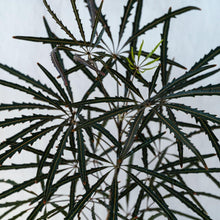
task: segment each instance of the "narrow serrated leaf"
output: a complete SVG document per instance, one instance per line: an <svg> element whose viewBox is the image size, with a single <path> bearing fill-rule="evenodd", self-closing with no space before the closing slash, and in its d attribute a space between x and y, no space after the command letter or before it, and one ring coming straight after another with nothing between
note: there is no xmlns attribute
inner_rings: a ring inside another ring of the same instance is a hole
<svg viewBox="0 0 220 220"><path fill-rule="evenodd" d="M88 202L88 201L92 195L103 182L109 173L109 172L107 173L98 180L83 196L81 200L76 204L72 210L70 210L70 211L66 217L65 220L72 220L76 215L83 207L86 202Z"/></svg>

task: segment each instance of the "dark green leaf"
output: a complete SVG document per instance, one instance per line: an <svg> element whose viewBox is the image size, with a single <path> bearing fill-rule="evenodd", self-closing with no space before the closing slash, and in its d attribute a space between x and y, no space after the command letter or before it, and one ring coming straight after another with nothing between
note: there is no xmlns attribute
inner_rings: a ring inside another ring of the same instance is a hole
<svg viewBox="0 0 220 220"><path fill-rule="evenodd" d="M218 118L214 115L207 113L206 113L203 111L192 108L189 106L184 105L182 104L172 103L168 103L164 105L166 105L166 106L176 110L182 111L195 117L199 117L205 120L208 120L213 122L216 123L220 124L220 118Z"/></svg>
<svg viewBox="0 0 220 220"><path fill-rule="evenodd" d="M184 7L180 9L174 11L168 14L166 14L160 17L149 23L140 29L127 40L123 46L124 47L129 43L131 42L138 37L143 34L147 31L155 27L159 24L170 18L175 17L175 16L186 12L192 10L200 10L199 8L192 6L187 6L189 7Z"/></svg>
<svg viewBox="0 0 220 220"><path fill-rule="evenodd" d="M158 205L166 214L167 216L168 217L173 220L177 219L169 209L167 204L159 198L158 197L151 189L135 176L131 173L128 173L135 182L150 196Z"/></svg>
<svg viewBox="0 0 220 220"><path fill-rule="evenodd" d="M196 148L190 141L182 131L177 127L175 125L173 122L166 118L158 112L155 113L157 114L159 119L169 128L171 132L173 132L175 136L195 154L203 164L206 169L208 169L206 164L202 156Z"/></svg>
<svg viewBox="0 0 220 220"><path fill-rule="evenodd" d="M92 195L102 183L105 179L109 173L110 172L108 172L97 181L86 193L87 194L84 194L82 199L76 204L72 210L70 210L70 211L65 219L66 220L72 220L76 215L83 207L86 202L88 202L88 201Z"/></svg>
<svg viewBox="0 0 220 220"><path fill-rule="evenodd" d="M63 135L63 136L58 146L57 152L56 153L53 159L52 164L48 173L48 176L46 186L44 198L44 203L47 202L50 196L51 186L53 182L54 178L56 174L56 172L60 162L61 156L65 147L66 143L68 137L70 132L71 132L71 127L68 127Z"/></svg>
<svg viewBox="0 0 220 220"><path fill-rule="evenodd" d="M206 220L210 220L212 219L201 210L193 203L188 199L180 193L164 184L161 185L174 196L177 198L188 207L193 211L198 214L198 215L202 217L202 219Z"/></svg>

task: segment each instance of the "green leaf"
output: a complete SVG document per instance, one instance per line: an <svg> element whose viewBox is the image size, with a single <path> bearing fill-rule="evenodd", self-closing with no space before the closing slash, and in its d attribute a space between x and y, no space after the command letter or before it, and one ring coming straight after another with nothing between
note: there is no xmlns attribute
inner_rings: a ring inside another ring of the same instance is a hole
<svg viewBox="0 0 220 220"><path fill-rule="evenodd" d="M166 170L168 168L172 168L172 167L180 165L180 161L178 158L178 160L171 162L168 163L161 166L156 169L156 170L160 171L158 170ZM183 160L183 164L188 163L192 163L192 162L194 163L198 162L198 158L196 157L184 157ZM216 155L214 154L205 154L201 156L204 158L204 159L213 157Z"/></svg>
<svg viewBox="0 0 220 220"><path fill-rule="evenodd" d="M220 172L220 168L211 168L207 169L201 168L196 169L198 168L193 168L189 169L185 168L187 169L177 169L169 171L164 171L164 173L171 174L185 174L200 173L209 173L207 174L214 173L218 173Z"/></svg>
<svg viewBox="0 0 220 220"><path fill-rule="evenodd" d="M129 106L120 107L122 108L117 108L101 115L95 118L93 118L82 123L77 126L74 130L76 130L87 127L88 126L92 125L97 122L101 121L108 120L113 117L119 114L126 112L130 110L133 110L139 107L136 105L127 105Z"/></svg>
<svg viewBox="0 0 220 220"><path fill-rule="evenodd" d="M201 67L195 70L192 70L187 72L181 76L176 79L174 78L172 81L162 88L154 98L157 98L163 96L163 95L171 92L171 91L175 91L177 85L177 89L179 85L183 86L182 85L187 82L186 80L191 77L195 76L197 74L213 67L215 67L215 65L208 65L210 66Z"/></svg>
<svg viewBox="0 0 220 220"><path fill-rule="evenodd" d="M77 22L80 33L84 41L86 41L85 38L85 36L83 28L80 17L79 18L79 13L77 8L76 5L76 0L71 0L71 4L73 9L73 11L75 15Z"/></svg>
<svg viewBox="0 0 220 220"><path fill-rule="evenodd" d="M141 17L143 5L143 0L138 0L137 3L135 14L134 21L132 27L132 35L136 33L139 29ZM134 39L131 43L131 47L133 47L136 52L137 39Z"/></svg>
<svg viewBox="0 0 220 220"><path fill-rule="evenodd" d="M3 127L1 128L8 126L15 125L20 123L29 122L36 120L51 120L51 121L55 119L58 119L62 117L62 115L42 115L34 114L29 116L27 115L22 115L21 117L15 118L5 119L4 121L0 121L0 127Z"/></svg>
<svg viewBox="0 0 220 220"><path fill-rule="evenodd" d="M58 126L52 126L41 130L41 131L33 133L32 134L30 137L25 138L24 137L22 142L11 145L11 149L10 149L6 151L2 154L1 155L0 160L0 164L3 164L6 159L10 158L17 152L21 152L22 149L29 145L34 143L36 140L40 139L40 138L48 133L57 127Z"/></svg>
<svg viewBox="0 0 220 220"><path fill-rule="evenodd" d="M121 160L125 159L127 153L128 153L132 146L136 135L138 131L144 112L144 109L139 111L134 119L135 120L131 123L130 130L129 132L123 148L122 149L120 156L119 156Z"/></svg>
<svg viewBox="0 0 220 220"><path fill-rule="evenodd" d="M155 71L153 77L152 75L152 79L149 87L149 92L148 96L149 98L154 90L155 90L156 84L159 74L161 68L160 64Z"/></svg>
<svg viewBox="0 0 220 220"><path fill-rule="evenodd" d="M136 165L127 165L133 169L137 170L138 171L147 174L145 175L150 175L160 179L166 182L167 183L169 183L187 191L188 193L192 194L195 192L186 185L176 180L175 179L163 174L153 170L147 169L144 168Z"/></svg>
<svg viewBox="0 0 220 220"><path fill-rule="evenodd" d="M212 145L214 148L219 159L220 161L220 146L218 138L216 136L209 125L206 121L201 119L202 118L197 118L197 119L200 123L202 127L208 136L210 141L211 141Z"/></svg>
<svg viewBox="0 0 220 220"><path fill-rule="evenodd" d="M109 173L109 172L107 173L98 180L83 196L81 200L75 205L73 209L72 208L66 217L65 220L72 220L76 215L84 206L87 201L88 203L88 201L92 195L102 183L105 179Z"/></svg>
<svg viewBox="0 0 220 220"><path fill-rule="evenodd" d="M126 27L126 25L128 22L128 18L130 17L131 13L131 11L133 8L134 3L136 3L136 0L128 0L126 6L124 6L124 10L123 17L121 19L121 23L119 27L119 33L118 42L119 40L118 44L119 44L122 38L124 31Z"/></svg>
<svg viewBox="0 0 220 220"><path fill-rule="evenodd" d="M163 86L167 84L168 80L167 65L167 53L168 47L167 49L168 41L168 37L170 22L171 17L169 17L169 18L165 20L163 28L163 32L161 36L161 37L163 40L161 46L161 58L160 56L161 64L161 74L162 82ZM171 9L170 7L167 15L171 14Z"/></svg>
<svg viewBox="0 0 220 220"><path fill-rule="evenodd" d="M0 68L1 68L6 71L12 75L13 75L26 82L31 84L36 87L41 89L54 97L59 99L60 98L52 89L47 87L47 85L43 84L39 81L37 81L29 76L22 73L12 68L7 66L7 65L0 64Z"/></svg>
<svg viewBox="0 0 220 220"><path fill-rule="evenodd" d="M52 11L46 0L43 0L43 2L48 11L51 15L52 17L61 28L61 29L65 31L65 32L69 37L73 39L74 42L78 41L76 39L68 29L66 26L65 27L61 20L59 20L55 13Z"/></svg>
<svg viewBox="0 0 220 220"><path fill-rule="evenodd" d="M132 149L132 150L127 153L124 158L130 157L132 155L139 150L145 148L147 148L150 143L154 142L156 140L161 138L165 133L160 133L162 134L159 134L155 136L154 136L151 138L146 138L146 140L141 144L140 144Z"/></svg>
<svg viewBox="0 0 220 220"><path fill-rule="evenodd" d="M63 128L66 123L67 122L63 122L63 123L59 125L59 126L51 138L45 150L44 149L44 153L39 162L39 166L38 167L36 176L36 180L38 180L38 178L41 174L42 170L45 165L46 160L50 152L50 151L54 145L55 141L59 138L58 137L62 131Z"/></svg>
<svg viewBox="0 0 220 220"><path fill-rule="evenodd" d="M177 110L182 111L195 117L199 117L203 119L204 120L208 120L213 122L216 123L220 124L220 118L218 118L214 115L207 113L203 112L205 111L198 110L194 108L189 107L191 106L182 105L184 104L170 103L169 103L164 104L172 109L173 109Z"/></svg>
<svg viewBox="0 0 220 220"><path fill-rule="evenodd" d="M45 96L39 91L37 92L29 87L27 88L17 84L9 82L2 80L0 80L0 84L5 86L8 87L24 92L30 95L34 96L34 98L38 99L45 102L49 103L54 106L56 107L65 113L67 112L61 107L61 106L56 103L56 100L53 100L47 96Z"/></svg>
<svg viewBox="0 0 220 220"><path fill-rule="evenodd" d="M123 48L128 44L138 37L143 34L147 31L155 27L159 24L170 18L175 17L175 16L186 12L192 10L200 10L199 8L192 6L187 6L189 7L184 7L180 9L174 11L168 14L166 14L160 17L149 23L140 29L135 33L127 40L123 46Z"/></svg>
<svg viewBox="0 0 220 220"><path fill-rule="evenodd" d="M94 19L93 17L94 21L92 25L92 31L90 39L90 43L92 44L95 37L96 32L97 34L97 30L99 19L100 17L103 4L103 1L101 1L100 5L96 14L95 18ZM88 9L91 10L91 8Z"/></svg>
<svg viewBox="0 0 220 220"><path fill-rule="evenodd" d="M50 72L39 63L38 64L38 65L45 74L50 80L59 92L64 99L66 103L67 101L68 105L70 102L67 95L64 90Z"/></svg>
<svg viewBox="0 0 220 220"><path fill-rule="evenodd" d="M114 75L118 77L127 87L141 98L143 99L143 98L139 90L139 89L136 88L131 81L127 79L121 74L115 70L111 68L108 68L108 72L109 71Z"/></svg>
<svg viewBox="0 0 220 220"><path fill-rule="evenodd" d="M27 180L19 184L16 184L12 187L7 190L3 191L0 195L0 199L2 199L13 194L18 192L22 190L24 190L28 187L36 183L35 178L34 176L34 178ZM47 174L42 174L44 175L41 175L39 179L41 180L47 178Z"/></svg>
<svg viewBox="0 0 220 220"><path fill-rule="evenodd" d="M174 93L169 95L164 98L168 99L173 99L177 98L188 97L193 96L191 97L200 96L210 96L215 95L219 96L220 94L220 84L216 84L218 85L209 85L205 87L201 87L194 89L186 91L184 90L177 93Z"/></svg>
<svg viewBox="0 0 220 220"><path fill-rule="evenodd" d="M138 215L140 210L141 204L144 198L144 189L141 189L139 192L139 194L137 198L137 200L134 207L134 212L133 210L132 216L134 219L137 218Z"/></svg>
<svg viewBox="0 0 220 220"><path fill-rule="evenodd" d="M81 179L83 184L87 191L89 188L88 181L86 173L86 168L85 151L85 146L84 141L83 134L81 129L77 130L77 137L78 153L79 169L79 171L81 175Z"/></svg>
<svg viewBox="0 0 220 220"><path fill-rule="evenodd" d="M155 201L160 208L166 213L167 217L169 217L169 218L174 220L177 219L169 209L167 204L159 198L158 197L152 190L134 175L132 173L128 173L131 177L145 192L151 197L153 201Z"/></svg>
<svg viewBox="0 0 220 220"><path fill-rule="evenodd" d="M48 105L45 105L33 103L18 103L14 102L11 104L0 104L0 111L9 110L7 111L15 110L32 109L43 109L52 110L56 110L56 108Z"/></svg>
<svg viewBox="0 0 220 220"><path fill-rule="evenodd" d="M212 219L201 210L193 203L187 198L180 193L164 184L162 184L163 187L174 196L177 198L189 208L194 212L196 213L204 219L206 220L209 219L211 220Z"/></svg>
<svg viewBox="0 0 220 220"><path fill-rule="evenodd" d="M110 201L109 203L110 209L109 211L107 220L117 220L118 218L118 174L119 170L115 170L115 174L113 179L112 182L110 192Z"/></svg>
<svg viewBox="0 0 220 220"><path fill-rule="evenodd" d="M70 132L71 132L71 127L68 127L63 135L63 136L58 146L57 152L56 153L53 159L52 164L48 173L48 176L46 186L44 197L44 203L47 202L50 196L51 186L53 182L54 178L56 174L56 172L60 162L61 156L65 147L66 143L68 137Z"/></svg>
<svg viewBox="0 0 220 220"><path fill-rule="evenodd" d="M199 159L203 164L206 169L208 169L208 168L202 156L196 148L185 135L184 133L180 131L178 127L171 121L160 114L159 112L155 112L158 116L158 117L161 121L163 123L169 128L171 132L173 132L176 137L177 138L193 152Z"/></svg>
<svg viewBox="0 0 220 220"><path fill-rule="evenodd" d="M192 66L191 70L194 70L199 68L203 66L204 65L208 64L208 62L218 55L220 54L220 46L217 47L213 50L212 50L206 55L196 63Z"/></svg>

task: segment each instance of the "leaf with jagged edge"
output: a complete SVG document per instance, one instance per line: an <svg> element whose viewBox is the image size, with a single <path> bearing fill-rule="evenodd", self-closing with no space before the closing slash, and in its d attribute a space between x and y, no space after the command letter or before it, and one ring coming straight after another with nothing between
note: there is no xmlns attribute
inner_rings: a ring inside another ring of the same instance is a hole
<svg viewBox="0 0 220 220"><path fill-rule="evenodd" d="M81 179L82 183L86 190L87 192L89 189L89 185L87 176L86 171L86 166L85 151L85 147L82 129L78 129L80 130L77 130L77 136L76 141L77 139L78 153L79 168L79 172L81 176Z"/></svg>
<svg viewBox="0 0 220 220"><path fill-rule="evenodd" d="M84 41L86 41L85 39L85 35L82 23L81 24L81 20L79 16L79 12L76 5L76 0L72 0L70 1L73 9L73 11L75 15L76 20L78 25L79 30Z"/></svg>
<svg viewBox="0 0 220 220"><path fill-rule="evenodd" d="M170 107L170 108L184 112L187 114L190 114L191 116L198 117L204 120L208 120L218 124L220 124L220 118L216 117L216 116L209 113L204 112L203 110L199 110L195 108L191 108L190 106L187 106L183 104L173 103L166 103L165 106Z"/></svg>
<svg viewBox="0 0 220 220"><path fill-rule="evenodd" d="M130 37L128 39L124 44L122 48L124 48L124 47L135 39L136 39L141 35L145 33L147 31L151 29L156 27L159 24L170 18L175 17L177 15L187 12L191 10L200 10L199 8L192 6L187 6L189 7L184 7L180 9L174 11L168 14L166 14L154 20L146 25L140 29Z"/></svg>
<svg viewBox="0 0 220 220"><path fill-rule="evenodd" d="M205 132L208 136L210 141L211 141L212 145L214 148L219 159L220 161L220 146L218 138L216 136L207 122L207 121L204 120L200 118L196 118L196 120L198 120Z"/></svg>
<svg viewBox="0 0 220 220"><path fill-rule="evenodd" d="M169 128L169 129L176 137L177 138L193 152L199 159L202 163L207 170L208 168L204 159L200 153L197 149L190 141L182 131L170 120L166 118L158 112L155 111L158 117L164 125Z"/></svg>
<svg viewBox="0 0 220 220"><path fill-rule="evenodd" d="M31 179L30 179L18 184L13 184L13 186L7 190L3 191L0 195L0 199L6 198L6 197L18 192L22 190L24 190L28 187L36 183L35 178L35 177ZM44 174L40 176L40 180L45 179L47 178L47 174ZM6 182L5 180L4 182Z"/></svg>
<svg viewBox="0 0 220 220"><path fill-rule="evenodd" d="M139 150L145 148L147 148L149 144L155 141L156 140L161 138L165 133L166 132L162 133L161 133L152 137L153 138L146 138L146 140L141 144L140 144L132 149L132 150L127 153L124 158L130 157L132 155Z"/></svg>
<svg viewBox="0 0 220 220"><path fill-rule="evenodd" d="M168 47L167 49L168 41L168 37L170 22L171 17L169 17L169 18L165 20L163 28L163 33L161 35L161 39L163 39L162 43L161 44L161 52L160 56L161 66L161 74L162 84L163 86L167 84L168 80L167 71L167 53ZM170 7L167 14L169 16L170 13L171 15L171 7Z"/></svg>
<svg viewBox="0 0 220 220"><path fill-rule="evenodd" d="M71 209L65 219L65 220L69 220L73 219L76 215L84 206L87 201L88 203L88 201L91 197L94 192L95 194L95 192L98 188L103 182L106 178L108 176L109 172L108 172L97 181L83 196L81 200L77 203L76 204L73 209Z"/></svg>
<svg viewBox="0 0 220 220"><path fill-rule="evenodd" d="M177 87L181 84L182 85L187 82L186 80L191 77L195 76L196 74L200 74L199 73L216 66L217 65L210 65L202 67L201 67L195 70L188 71L184 74L177 78L175 78L169 83L160 90L156 96L156 98L159 97L163 96L164 94L169 93L172 91L175 91L176 85Z"/></svg>
<svg viewBox="0 0 220 220"><path fill-rule="evenodd" d="M61 187L66 184L70 183L70 182L79 180L80 178L80 173L75 173L71 176L65 176L60 179L54 184L51 186L51 190L50 195L51 196ZM87 175L95 173L107 168L108 167L102 166L104 167L94 168L93 168L89 170L87 170ZM30 205L31 205L42 199L44 196L44 192L43 192L40 194L35 198L31 201Z"/></svg>
<svg viewBox="0 0 220 220"><path fill-rule="evenodd" d="M105 129L104 126L103 126L100 124L95 123L95 124L92 125L92 127L100 132L101 132L101 134L108 138L114 145L114 146L119 147L120 147L120 143L118 141L109 131L110 130Z"/></svg>
<svg viewBox="0 0 220 220"><path fill-rule="evenodd" d="M91 149L92 149L92 152L95 153L94 139L94 135L93 132L92 127L88 126L90 127L87 127L83 130L85 130L87 135L88 135ZM80 121L81 122L85 121L85 118L80 114L79 113L78 117ZM88 111L87 116L88 121L91 117L91 111L92 110Z"/></svg>
<svg viewBox="0 0 220 220"><path fill-rule="evenodd" d="M141 98L143 99L143 98L138 88L135 87L133 83L129 80L128 80L121 74L117 71L111 68L108 68L108 71L112 73L114 75L118 77L127 87Z"/></svg>
<svg viewBox="0 0 220 220"><path fill-rule="evenodd" d="M133 72L130 68L127 62L125 57L122 56L115 58L123 65L126 70L127 74L128 72L130 76L134 73ZM137 80L143 84L143 86L148 87L149 87L150 83L143 78L141 74L135 74L134 76ZM125 78L129 81L131 80L127 77Z"/></svg>
<svg viewBox="0 0 220 220"><path fill-rule="evenodd" d="M5 110L9 111L16 110L20 110L18 111L25 109L42 109L53 110L57 110L57 108L47 105L38 104L34 103L18 103L14 102L11 104L0 104L0 111L4 111Z"/></svg>
<svg viewBox="0 0 220 220"><path fill-rule="evenodd" d="M204 65L208 64L208 62L218 55L220 54L220 46L216 47L216 48L211 50L210 52L197 62L191 67L191 70L194 70L199 68L203 66Z"/></svg>
<svg viewBox="0 0 220 220"><path fill-rule="evenodd" d="M38 65L45 74L50 80L56 88L67 103L69 104L70 102L67 95L66 94L64 90L57 81L49 71L39 63L38 64Z"/></svg>
<svg viewBox="0 0 220 220"><path fill-rule="evenodd" d="M128 132L127 138L120 154L119 158L123 160L124 158L125 160L126 155L127 155L131 148L134 143L133 143L139 128L141 123L144 112L144 109L143 109L139 111L131 124L130 127L129 134Z"/></svg>
<svg viewBox="0 0 220 220"><path fill-rule="evenodd" d="M36 219L39 220L51 219L51 218L59 213L60 214L64 214L62 215L66 216L66 212L65 209L69 206L67 205L62 206L55 204L57 203L51 202L51 206L52 206L56 207L50 210L51 211L46 211L46 210L45 208L44 214L40 215L42 216ZM39 213L41 213L40 211Z"/></svg>
<svg viewBox="0 0 220 220"><path fill-rule="evenodd" d="M110 120L113 117L119 114L121 114L125 112L127 112L131 110L134 110L140 107L137 105L129 105L127 106L126 106L114 109L107 112L103 114L98 116L98 117L93 118L82 123L77 126L76 127L74 130L79 130L77 129L85 128L85 127L93 125L94 123L106 120Z"/></svg>
<svg viewBox="0 0 220 220"><path fill-rule="evenodd" d="M85 42L78 40L80 41L75 41L68 39L61 38L63 39L57 38L52 38L42 37L24 36L13 36L14 39L29 41L36 42L40 42L44 44L49 44L64 45L77 46L81 47L85 46L89 47L90 46L94 46L94 44L91 45L90 42ZM104 49L102 46L98 45L96 47Z"/></svg>
<svg viewBox="0 0 220 220"><path fill-rule="evenodd" d="M49 38L52 38L57 39L57 37L51 30L48 24L46 19L45 18L44 16L43 18L44 22L47 33ZM59 51L58 49L56 52L56 57L58 61L58 62L63 70L65 71L64 75L67 75L65 69L64 65L63 60ZM70 97L71 101L73 101L73 97L72 93L73 94L71 90L71 89L70 85L68 88L67 86L67 91ZM51 46L53 50L57 45L58 44L51 43ZM68 77L66 77L66 80L69 85L70 83L68 79Z"/></svg>
<svg viewBox="0 0 220 220"><path fill-rule="evenodd" d="M56 174L57 169L60 163L61 157L61 156L66 145L66 142L70 132L71 132L71 126L69 126L64 133L60 142L58 146L57 151L53 159L52 164L48 173L48 176L45 190L44 195L44 203L47 202L50 196L51 186L53 182L54 178Z"/></svg>
<svg viewBox="0 0 220 220"><path fill-rule="evenodd" d="M43 2L48 11L51 15L52 17L61 28L63 30L64 30L67 35L75 42L77 41L75 37L73 35L68 29L66 26L64 26L61 20L59 20L55 13L52 11L46 0L43 0Z"/></svg>
<svg viewBox="0 0 220 220"><path fill-rule="evenodd" d="M10 118L3 120L5 121L0 121L0 127L5 127L18 124L19 123L30 122L36 120L51 120L58 119L62 117L62 115L44 115L38 114L34 114L29 116L27 115L23 115L20 117L14 118Z"/></svg>
<svg viewBox="0 0 220 220"><path fill-rule="evenodd" d="M220 69L215 69L217 70L214 70L205 74L198 76L186 81L183 83L177 84L175 87L175 91L178 90L182 89L184 86L184 88L188 86L196 83L197 82L210 77L211 76L219 72L220 70Z"/></svg>
<svg viewBox="0 0 220 220"><path fill-rule="evenodd" d="M187 68L182 65L181 64L176 62L173 60L167 58L167 63L169 64L180 68L186 70ZM154 52L152 55L151 52L147 52L142 50L142 51L141 55L145 57L148 57L150 53L151 55L151 58L155 60L156 59L160 58L160 55L155 54ZM133 51L135 52L133 53L137 55L138 52L137 51ZM130 52L131 51L127 51L125 52L129 54Z"/></svg>
<svg viewBox="0 0 220 220"><path fill-rule="evenodd" d="M183 144L177 137L176 139L177 147L179 155L180 163L181 168L183 165ZM167 107L167 109L166 107L170 120L178 127L175 115L174 114L171 110L171 109Z"/></svg>
<svg viewBox="0 0 220 220"><path fill-rule="evenodd" d="M0 170L10 170L15 169L15 170L19 169L23 169L36 168L38 167L38 163L30 163L16 164L12 163L11 165L4 165L0 166ZM47 162L46 164L45 162L45 166L51 166L51 163Z"/></svg>
<svg viewBox="0 0 220 220"><path fill-rule="evenodd" d="M143 5L143 0L138 0L137 3L135 14L134 21L132 24L132 35L136 33L139 29L141 17ZM137 39L134 39L131 43L131 47L135 48L134 49L134 51L136 51Z"/></svg>
<svg viewBox="0 0 220 220"><path fill-rule="evenodd" d="M97 6L94 0L85 0L85 1L87 4L91 18L92 28L95 22L95 16L97 16L98 7ZM105 14L104 16L102 13L100 13L99 18L99 20L102 24L105 29L105 30L107 34L113 43L113 41L111 31L107 21L105 18Z"/></svg>
<svg viewBox="0 0 220 220"><path fill-rule="evenodd" d="M172 213L168 207L168 205L155 194L151 188L146 185L134 175L132 173L128 173L135 182L150 196L153 201L155 201L160 208L166 213L167 217L169 217L171 219L176 220L176 218L173 213Z"/></svg>
<svg viewBox="0 0 220 220"><path fill-rule="evenodd" d="M115 170L115 173L111 184L110 193L109 205L110 209L108 212L108 215L107 220L117 220L118 218L118 174L119 170Z"/></svg>
<svg viewBox="0 0 220 220"><path fill-rule="evenodd" d="M4 141L0 143L0 148L1 150L9 145L16 144L16 141L20 138L24 137L27 134L33 131L34 130L36 130L43 125L49 121L51 120L49 119L44 119L40 121L35 123L35 124L30 125L29 127L25 128L21 131L15 134L8 138Z"/></svg>
<svg viewBox="0 0 220 220"><path fill-rule="evenodd" d="M143 201L144 197L144 191L142 188L139 192L136 202L134 206L134 210L132 214L132 219L136 219L137 218L138 220L138 217L137 217L139 213L142 201Z"/></svg>
<svg viewBox="0 0 220 220"><path fill-rule="evenodd" d="M177 98L188 97L193 96L191 97L200 96L210 96L214 95L219 96L220 94L220 84L215 84L217 85L209 85L204 87L200 87L193 89L187 91L183 90L179 92L168 95L163 98L169 99L173 99Z"/></svg>
<svg viewBox="0 0 220 220"><path fill-rule="evenodd" d="M0 84L5 86L8 87L24 92L30 95L34 96L34 98L39 100L42 101L49 103L54 106L56 107L65 113L67 112L58 104L57 104L56 100L54 100L49 97L44 95L39 91L38 92L29 87L27 88L23 86L13 83L2 80L0 80Z"/></svg>
<svg viewBox="0 0 220 220"><path fill-rule="evenodd" d="M207 215L193 203L181 193L164 184L161 184L165 189L178 199L185 205L189 208L194 212L200 216L204 219L209 220L211 220L211 218Z"/></svg>
<svg viewBox="0 0 220 220"><path fill-rule="evenodd" d="M164 164L156 169L154 169L158 171L161 170L165 170L169 168L176 167L174 166L179 166L180 164L179 158L178 160L171 162L167 163L169 164ZM199 161L197 157L193 156L194 157L184 157L183 160L183 164L190 163L195 163ZM204 159L209 158L216 156L216 154L203 154L202 156Z"/></svg>
<svg viewBox="0 0 220 220"><path fill-rule="evenodd" d="M156 84L159 74L161 68L160 64L155 71L152 77L152 79L150 83L148 95L149 99L151 95L153 91L154 91L157 84Z"/></svg>
<svg viewBox="0 0 220 220"><path fill-rule="evenodd" d="M121 40L124 33L124 31L128 22L129 17L131 16L131 12L135 3L136 3L136 0L128 0L126 6L124 6L124 13L122 19L121 17L121 22L119 28L120 32L119 30L118 44L119 44Z"/></svg>
<svg viewBox="0 0 220 220"><path fill-rule="evenodd" d="M21 150L27 146L32 144L37 140L41 138L43 136L47 134L51 131L57 127L57 125L55 126L48 127L46 128L41 130L41 131L33 133L32 134L30 137L25 138L24 137L22 142L11 145L11 149L10 149L6 151L2 154L1 155L0 160L0 164L4 164L3 163L6 159L10 158L17 152L21 152Z"/></svg>
<svg viewBox="0 0 220 220"><path fill-rule="evenodd" d="M45 150L44 149L44 153L40 160L38 164L39 164L38 167L36 176L36 180L38 181L38 177L41 175L43 167L45 166L46 162L46 160L50 151L53 147L55 142L58 138L62 131L64 126L66 123L66 121L62 122L64 123L61 123L55 132L52 136Z"/></svg>
<svg viewBox="0 0 220 220"><path fill-rule="evenodd" d="M103 2L102 0L96 14L94 12L94 22L92 24L92 30L90 39L90 43L92 44L94 40L95 36L97 32L98 23L99 21L99 17L100 17L103 4Z"/></svg>
<svg viewBox="0 0 220 220"><path fill-rule="evenodd" d="M178 187L185 190L190 194L193 194L194 192L194 190L193 190L186 185L162 173L160 173L157 171L152 170L148 169L146 169L142 167L135 165L127 165L133 169L137 170L138 171L147 174L145 175L150 175L155 178L155 177L164 181L167 183L169 183Z"/></svg>
<svg viewBox="0 0 220 220"><path fill-rule="evenodd" d="M140 134L149 122L153 117L155 115L155 111L153 111L157 109L157 106L154 106L148 113L147 115L143 117L142 122L138 131L139 135Z"/></svg>
<svg viewBox="0 0 220 220"><path fill-rule="evenodd" d="M51 88L47 87L47 85L46 84L42 84L38 79L38 81L34 79L29 76L22 73L18 71L13 68L6 65L0 64L0 68L6 71L12 75L13 75L26 82L31 84L36 87L41 89L54 97L58 99L60 99L59 95L52 90Z"/></svg>

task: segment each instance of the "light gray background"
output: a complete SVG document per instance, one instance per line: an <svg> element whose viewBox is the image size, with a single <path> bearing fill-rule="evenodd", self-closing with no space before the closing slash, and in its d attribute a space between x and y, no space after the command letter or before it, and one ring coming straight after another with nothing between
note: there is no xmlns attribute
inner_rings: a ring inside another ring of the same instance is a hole
<svg viewBox="0 0 220 220"><path fill-rule="evenodd" d="M42 81L46 80L35 63L39 62L50 70L55 71L51 63L49 54L51 50L49 45L28 42L11 39L15 35L46 36L46 32L43 23L42 16L46 16L47 19L52 26L54 31L60 36L66 37L65 35L50 17L41 0L0 0L0 62L13 67ZM170 6L174 10L184 6L198 6L202 11L191 11L176 18L171 20L169 39L169 58L174 58L188 68L212 49L220 44L220 4L219 0L146 0L144 3L142 25L167 12ZM104 4L103 9L106 13L113 33L117 33L113 36L117 41L118 25L125 0L104 0ZM48 0L58 17L62 19L72 32L77 28L73 17L71 13L71 8L66 4L67 0L56 0L50 1ZM191 104L202 109L206 109L212 113L219 115L220 102L218 98L201 97L199 102ZM144 46L146 50L150 50L159 42L162 25L161 25L149 32L142 38L145 42ZM27 96L12 90L8 90L1 86L0 89L0 101L9 103L14 100L21 101ZM207 209L214 220L220 219L220 202L216 200L209 201L208 199L203 199L203 204L208 207ZM220 190L214 187L201 178L193 178L189 181L197 188L206 189L214 188L210 190L220 196ZM88 14L87 10L83 7L84 1L78 0L79 9L82 11L81 17L85 26L88 28L87 35L89 38L90 28L89 30ZM201 148L210 147L210 142L201 138L200 140L195 140ZM205 83L219 83L220 79L220 74L216 74ZM80 79L74 90L77 96L80 88L87 87ZM10 129L0 129L0 140L4 140ZM6 72L0 70L0 77L4 79L11 79ZM0 120L7 116L13 117L13 113L1 113ZM28 174L24 174L24 176L20 175L16 177L18 181L23 181ZM220 55L212 63L220 64ZM213 166L220 166L217 160L212 162ZM6 173L1 178L9 178ZM27 158L20 158L19 163L23 160L27 160ZM220 180L219 176L216 177Z"/></svg>

